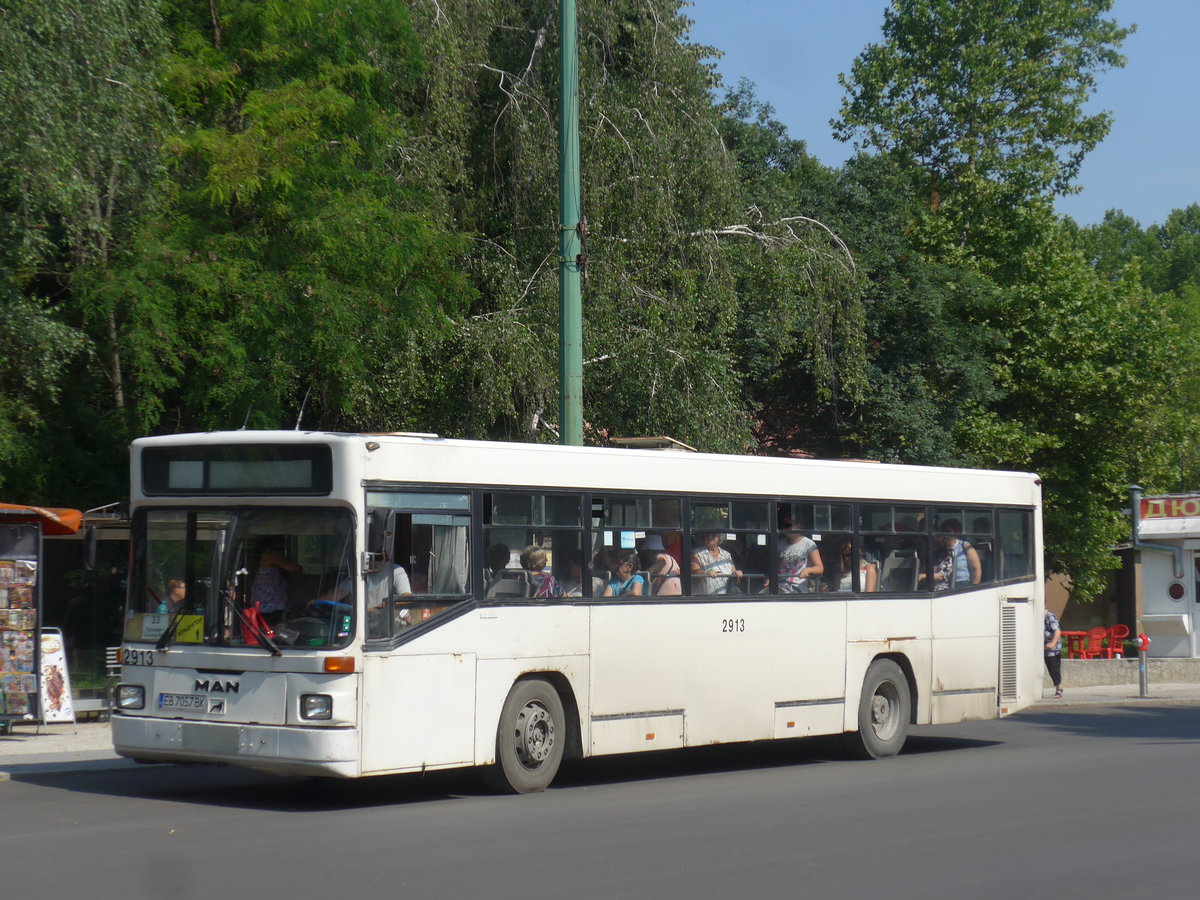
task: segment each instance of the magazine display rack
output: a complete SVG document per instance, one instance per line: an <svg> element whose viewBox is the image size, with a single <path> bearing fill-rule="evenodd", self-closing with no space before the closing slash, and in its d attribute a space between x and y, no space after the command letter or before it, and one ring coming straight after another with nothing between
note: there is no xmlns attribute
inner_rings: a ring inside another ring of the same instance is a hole
<svg viewBox="0 0 1200 900"><path fill-rule="evenodd" d="M0 733L7 733L15 722L44 722L44 712L49 708L55 721L73 721L62 635L55 628L49 636L41 634L43 574L43 534L62 535L78 533L82 518L81 511L0 503ZM50 648L52 659L49 671L42 674L43 647ZM46 703L44 696L58 701Z"/></svg>
<svg viewBox="0 0 1200 900"><path fill-rule="evenodd" d="M12 721L30 721L39 718L39 683L38 679L40 650L38 638L40 603L38 568L41 555L41 530L38 524L14 523L0 523L0 728L7 729Z"/></svg>

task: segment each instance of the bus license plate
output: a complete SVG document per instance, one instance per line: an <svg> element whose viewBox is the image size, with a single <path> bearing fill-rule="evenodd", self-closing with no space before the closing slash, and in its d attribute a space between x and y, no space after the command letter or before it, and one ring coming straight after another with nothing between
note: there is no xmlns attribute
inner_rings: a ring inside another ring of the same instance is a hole
<svg viewBox="0 0 1200 900"><path fill-rule="evenodd" d="M158 709L170 709L187 710L208 712L208 697L204 694L188 694L160 693L158 700Z"/></svg>

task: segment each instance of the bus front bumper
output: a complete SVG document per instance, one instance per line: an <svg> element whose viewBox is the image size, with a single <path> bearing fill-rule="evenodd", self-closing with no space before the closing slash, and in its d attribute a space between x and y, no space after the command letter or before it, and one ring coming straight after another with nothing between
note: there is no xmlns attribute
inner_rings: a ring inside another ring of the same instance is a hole
<svg viewBox="0 0 1200 900"><path fill-rule="evenodd" d="M271 726L157 718L114 713L111 725L116 754L140 761L159 762L228 764L277 774L356 777L360 774L358 731L353 728L310 728L290 726Z"/></svg>

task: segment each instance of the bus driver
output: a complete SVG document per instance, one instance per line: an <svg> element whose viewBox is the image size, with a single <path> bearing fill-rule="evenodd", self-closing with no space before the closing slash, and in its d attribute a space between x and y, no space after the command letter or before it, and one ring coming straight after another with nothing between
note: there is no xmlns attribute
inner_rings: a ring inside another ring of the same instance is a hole
<svg viewBox="0 0 1200 900"><path fill-rule="evenodd" d="M392 596L411 596L412 592L408 576L403 567L387 559L385 553L371 558L376 564L365 572L367 606L368 610L377 610L383 608ZM342 602L354 592L351 578L347 577L334 587L322 593L315 602ZM404 615L408 610L401 610L397 614Z"/></svg>

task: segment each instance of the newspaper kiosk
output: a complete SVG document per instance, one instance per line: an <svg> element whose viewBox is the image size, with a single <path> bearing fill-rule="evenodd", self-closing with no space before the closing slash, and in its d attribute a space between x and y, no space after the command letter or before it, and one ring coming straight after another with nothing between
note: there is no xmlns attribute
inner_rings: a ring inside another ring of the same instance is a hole
<svg viewBox="0 0 1200 900"><path fill-rule="evenodd" d="M1140 569L1140 591L1143 604L1140 617L1141 630L1152 639L1148 655L1157 658L1200 658L1200 493L1140 497L1135 495L1134 548L1162 552L1142 553Z"/></svg>
<svg viewBox="0 0 1200 900"><path fill-rule="evenodd" d="M42 721L44 690L66 690L65 666L59 671L42 672L42 649L40 636L42 601L41 588L42 538L44 534L71 534L78 531L83 516L79 510L0 504L0 733L6 733L14 722Z"/></svg>

